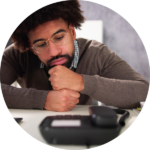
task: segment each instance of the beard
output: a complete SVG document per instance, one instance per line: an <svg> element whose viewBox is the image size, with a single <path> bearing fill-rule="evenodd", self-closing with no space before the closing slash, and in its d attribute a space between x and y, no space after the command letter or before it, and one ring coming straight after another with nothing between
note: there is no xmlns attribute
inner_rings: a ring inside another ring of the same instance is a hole
<svg viewBox="0 0 150 150"><path fill-rule="evenodd" d="M58 55L54 57L53 57L47 61L47 67L50 69L58 65L55 65L51 66L52 61L56 60L60 58L65 58L68 60L63 64L61 65L64 66L68 68L70 68L71 65L74 57L74 54L71 55L73 56L71 56L67 54L63 55Z"/></svg>

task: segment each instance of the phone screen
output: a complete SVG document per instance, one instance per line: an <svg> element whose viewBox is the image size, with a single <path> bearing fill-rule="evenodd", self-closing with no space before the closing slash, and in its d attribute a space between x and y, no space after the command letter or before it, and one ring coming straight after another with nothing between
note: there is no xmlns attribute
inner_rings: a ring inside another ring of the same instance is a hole
<svg viewBox="0 0 150 150"><path fill-rule="evenodd" d="M57 120L53 120L51 123L51 127L67 127L65 126L70 127L80 127L81 125L81 121L79 120L72 120L60 119L62 120L55 119Z"/></svg>

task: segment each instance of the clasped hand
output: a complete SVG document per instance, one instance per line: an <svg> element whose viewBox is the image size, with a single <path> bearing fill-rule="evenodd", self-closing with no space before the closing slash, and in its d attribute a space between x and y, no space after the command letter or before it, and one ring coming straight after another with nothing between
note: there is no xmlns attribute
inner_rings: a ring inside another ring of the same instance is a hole
<svg viewBox="0 0 150 150"><path fill-rule="evenodd" d="M53 88L53 90L48 92L44 108L51 111L58 111L60 112L69 111L75 107L78 102L79 104L79 100L80 94L78 93L84 89L84 83L82 75L78 74L63 66L56 66L54 67L47 72L50 74L49 82L50 81Z"/></svg>
<svg viewBox="0 0 150 150"><path fill-rule="evenodd" d="M84 89L84 83L82 75L78 74L67 68L63 66L59 66L61 65L54 67L47 72L50 74L49 82L50 81L53 88L53 90L68 89L80 92L81 91Z"/></svg>

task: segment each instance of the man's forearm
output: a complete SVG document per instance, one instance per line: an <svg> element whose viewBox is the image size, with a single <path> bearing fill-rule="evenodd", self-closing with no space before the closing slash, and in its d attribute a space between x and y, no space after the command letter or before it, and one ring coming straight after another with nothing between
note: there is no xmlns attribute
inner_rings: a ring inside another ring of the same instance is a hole
<svg viewBox="0 0 150 150"><path fill-rule="evenodd" d="M99 75L91 76L87 75L83 75L85 86L84 90L80 93L88 95L93 99L100 101L103 103L107 104L105 105L110 105L122 108L132 108L138 106L139 102L141 101L145 101L147 95L149 84L148 86L148 82L145 81L141 82L143 81L124 80L111 79L98 76Z"/></svg>
<svg viewBox="0 0 150 150"><path fill-rule="evenodd" d="M36 108L43 109L44 107L44 106L46 99L48 91L41 90L37 90L32 88L16 88L9 85L3 84L1 84L3 96L4 96L4 99L8 108L25 108L29 109Z"/></svg>

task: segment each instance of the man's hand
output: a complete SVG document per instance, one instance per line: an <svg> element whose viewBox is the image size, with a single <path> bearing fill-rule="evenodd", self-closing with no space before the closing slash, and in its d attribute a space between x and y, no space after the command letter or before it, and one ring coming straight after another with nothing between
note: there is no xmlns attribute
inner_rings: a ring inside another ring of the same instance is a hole
<svg viewBox="0 0 150 150"><path fill-rule="evenodd" d="M75 107L78 102L79 104L79 100L80 94L78 92L66 89L62 89L64 90L54 91L49 91L47 95L47 97L44 108L51 111L55 111L62 112L69 111Z"/></svg>
<svg viewBox="0 0 150 150"><path fill-rule="evenodd" d="M58 90L63 89L65 89L63 88L68 89L80 92L81 91L84 89L84 81L82 75L76 73L66 67L58 65L59 66L56 66L49 70L48 72L50 75L49 81L50 81L53 88L53 90Z"/></svg>

